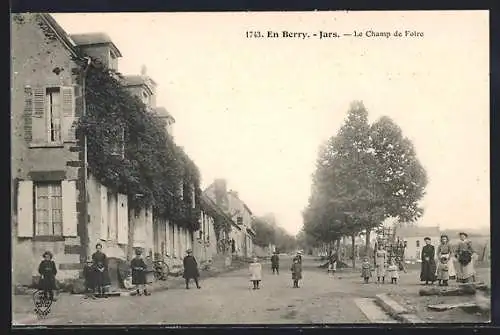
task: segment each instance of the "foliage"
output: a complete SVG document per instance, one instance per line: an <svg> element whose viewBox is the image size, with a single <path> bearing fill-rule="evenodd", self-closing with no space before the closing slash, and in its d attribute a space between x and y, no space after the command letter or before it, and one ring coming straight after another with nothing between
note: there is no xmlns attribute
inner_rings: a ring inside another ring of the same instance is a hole
<svg viewBox="0 0 500 335"><path fill-rule="evenodd" d="M254 244L264 247L266 247L270 244L274 245L280 252L284 252L291 251L296 248L296 241L295 237L287 233L283 228L278 226L273 222L264 218L260 218L256 217L252 222L252 228L256 233L254 240Z"/></svg>
<svg viewBox="0 0 500 335"><path fill-rule="evenodd" d="M347 235L353 238L363 231L369 231L378 226L388 217L396 217L403 221L411 221L417 219L423 212L418 203L423 196L427 181L425 171L418 161L411 142L403 137L401 129L386 116L370 126L368 122L368 113L361 102L354 102L351 106L346 120L336 136L331 137L327 143L321 147L313 180L312 192L308 206L304 212L304 232L322 242L330 242Z"/></svg>
<svg viewBox="0 0 500 335"><path fill-rule="evenodd" d="M87 139L89 169L99 182L113 190L128 195L130 207L138 209L152 205L156 216L172 220L178 224L192 230L199 229L199 219L200 175L196 166L183 150L175 144L171 136L166 133L164 122L137 97L132 94L121 84L119 75L105 68L98 60L92 60L85 77L86 88L85 95L87 113L78 120L77 136L85 135ZM190 189L194 186L196 206L192 209L192 193ZM117 149L123 146L124 154L117 154ZM183 197L180 191L180 184L183 188Z"/></svg>

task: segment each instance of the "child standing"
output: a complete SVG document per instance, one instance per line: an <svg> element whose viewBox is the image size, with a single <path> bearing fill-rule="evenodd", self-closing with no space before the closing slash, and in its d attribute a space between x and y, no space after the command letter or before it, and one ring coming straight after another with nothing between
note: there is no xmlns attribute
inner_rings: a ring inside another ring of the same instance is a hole
<svg viewBox="0 0 500 335"><path fill-rule="evenodd" d="M362 271L361 276L364 280L364 283L368 283L369 279L371 276L371 265L369 261L368 257L365 257L362 264Z"/></svg>
<svg viewBox="0 0 500 335"><path fill-rule="evenodd" d="M297 257L296 256L293 260L293 263L291 267L292 276L293 284L293 288L299 288L299 280L303 279L302 278L302 271L301 260Z"/></svg>
<svg viewBox="0 0 500 335"><path fill-rule="evenodd" d="M92 299L96 299L95 294L94 296L95 286L95 271L93 267L93 263L92 258L88 257L85 265L84 266L83 273L85 285L85 299L91 298Z"/></svg>
<svg viewBox="0 0 500 335"><path fill-rule="evenodd" d="M261 280L262 280L262 266L258 261L257 257L253 257L253 262L249 265L250 279L250 280L253 284L253 289L259 289L259 285Z"/></svg>
<svg viewBox="0 0 500 335"><path fill-rule="evenodd" d="M55 277L57 273L56 263L52 259L52 252L47 251L42 254L43 259L39 265L38 271L40 275L40 289L43 290L44 297L53 301L55 301L54 296L54 292L52 291L56 289L56 282Z"/></svg>
<svg viewBox="0 0 500 335"><path fill-rule="evenodd" d="M439 286L448 286L449 274L449 259L447 255L442 255L439 262L437 272L437 279L439 282Z"/></svg>
<svg viewBox="0 0 500 335"><path fill-rule="evenodd" d="M142 250L138 248L135 251L136 257L132 259L130 266L132 270L132 284L136 286L136 292L139 297L141 294L141 289L145 295L147 296L151 294L149 294L146 288L146 272L147 266L142 257L141 258Z"/></svg>
<svg viewBox="0 0 500 335"><path fill-rule="evenodd" d="M399 279L398 268L399 267L395 264L394 260L391 259L390 264L387 269L388 274L391 279L391 283L393 284L397 284L397 280Z"/></svg>

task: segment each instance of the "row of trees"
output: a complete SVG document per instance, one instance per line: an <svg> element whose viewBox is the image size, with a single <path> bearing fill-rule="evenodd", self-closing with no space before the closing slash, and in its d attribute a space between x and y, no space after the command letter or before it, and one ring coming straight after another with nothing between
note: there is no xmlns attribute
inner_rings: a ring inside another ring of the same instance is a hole
<svg viewBox="0 0 500 335"><path fill-rule="evenodd" d="M277 249L281 252L289 252L295 250L297 246L295 237L291 235L283 228L278 226L273 218L258 217L253 220L252 225L252 229L256 232L256 236L254 239L254 244L263 247L268 247L271 243L271 245L275 245Z"/></svg>
<svg viewBox="0 0 500 335"><path fill-rule="evenodd" d="M426 172L418 160L412 142L404 136L399 126L385 115L372 124L368 123L368 113L362 102L353 102L348 112L347 118L336 135L331 137L320 149L314 174L311 194L307 208L303 212L304 225L301 240L310 243L328 243L333 249L334 243L344 236L351 236L354 251L355 239L360 234L366 234L366 246L368 250L370 232L388 218L396 218L401 222L412 222L424 214L419 202L424 195L427 182ZM353 256L353 267L355 261Z"/></svg>

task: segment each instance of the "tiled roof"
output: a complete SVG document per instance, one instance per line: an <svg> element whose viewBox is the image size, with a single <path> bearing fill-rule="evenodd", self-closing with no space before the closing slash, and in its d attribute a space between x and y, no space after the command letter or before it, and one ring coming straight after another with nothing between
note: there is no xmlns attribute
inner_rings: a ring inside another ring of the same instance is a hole
<svg viewBox="0 0 500 335"><path fill-rule="evenodd" d="M70 35L71 39L79 46L83 46L99 44L109 44L112 46L113 50L117 55L117 57L122 57L122 54L107 34L102 32L95 33L75 34Z"/></svg>
<svg viewBox="0 0 500 335"><path fill-rule="evenodd" d="M396 236L398 236L402 238L409 237L423 237L430 236L428 237L436 236L440 236L441 233L439 227L413 226L404 226L402 227L397 227L396 230Z"/></svg>

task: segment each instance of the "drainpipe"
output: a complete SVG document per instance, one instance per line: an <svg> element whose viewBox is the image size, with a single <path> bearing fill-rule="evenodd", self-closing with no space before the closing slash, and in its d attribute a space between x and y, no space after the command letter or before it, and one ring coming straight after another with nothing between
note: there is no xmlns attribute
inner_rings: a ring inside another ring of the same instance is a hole
<svg viewBox="0 0 500 335"><path fill-rule="evenodd" d="M91 254L90 243L89 228L88 230L89 220L88 197L88 173L87 136L84 136L84 144L83 148L84 154L84 172L83 176L84 180L84 227L82 228L85 232L85 248L83 249L86 257ZM90 57L83 57L87 62L83 70L82 83L82 106L83 108L82 115L86 117L86 77L87 73L92 61Z"/></svg>

